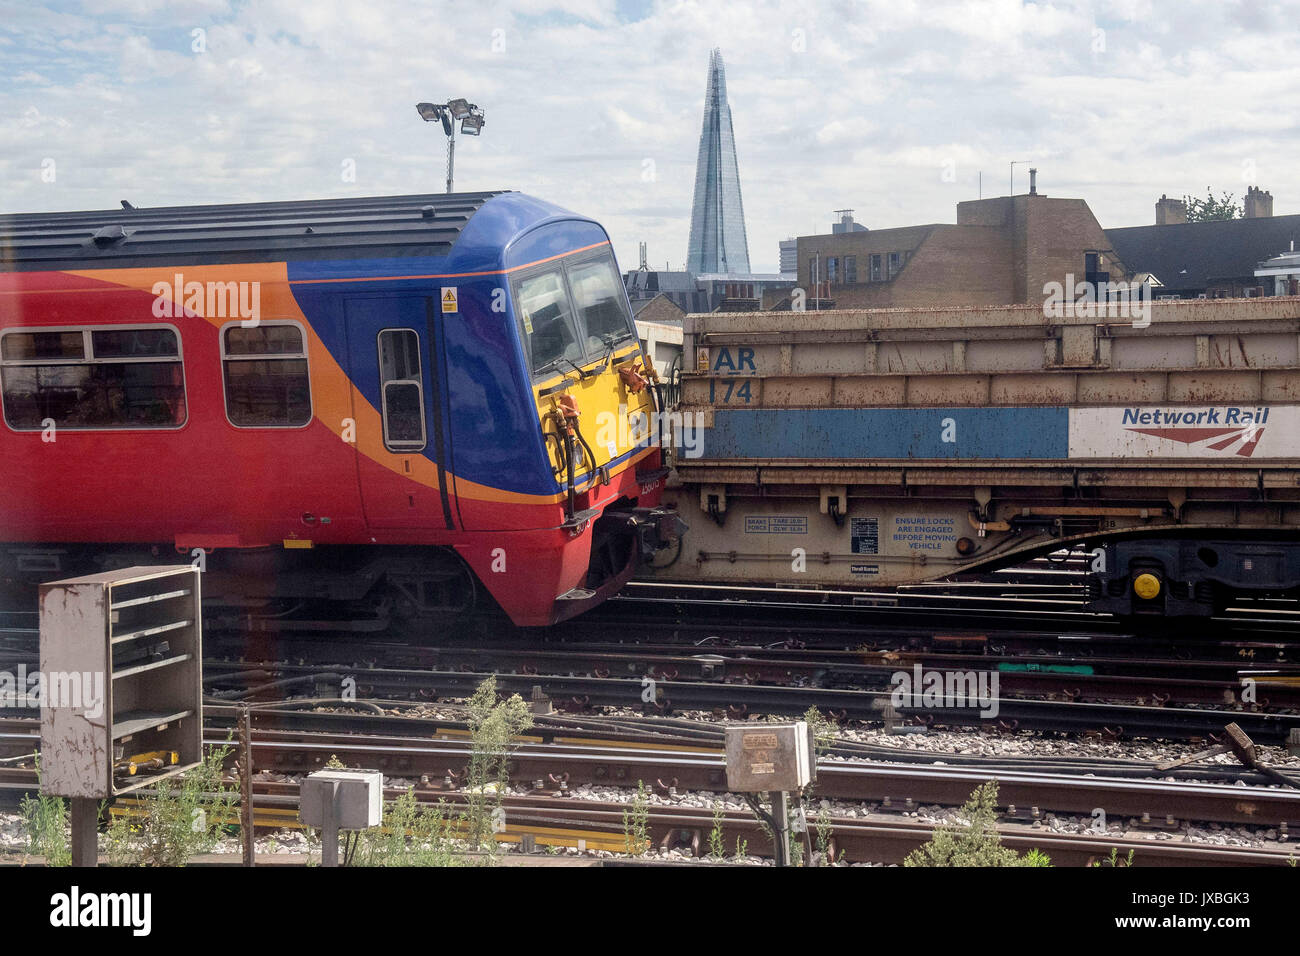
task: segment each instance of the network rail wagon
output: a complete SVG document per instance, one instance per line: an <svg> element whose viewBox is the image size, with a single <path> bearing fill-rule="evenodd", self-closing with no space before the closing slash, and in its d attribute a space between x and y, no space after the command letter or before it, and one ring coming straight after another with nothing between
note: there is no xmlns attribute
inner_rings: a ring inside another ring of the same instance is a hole
<svg viewBox="0 0 1300 956"><path fill-rule="evenodd" d="M691 526L676 560L656 577L699 582L862 588L906 584L1011 565L1067 546L1092 550L1089 607L1122 615L1206 615L1240 593L1296 596L1300 588L1300 298L1154 302L1148 321L1086 314L1052 315L1041 306L689 315L683 326L687 359L679 412L689 441L679 440L670 494Z"/></svg>
<svg viewBox="0 0 1300 956"><path fill-rule="evenodd" d="M573 616L615 592L676 527L676 517L658 506L664 482L659 451L644 426L657 400L607 234L597 222L520 193L504 192L143 209L0 216L0 580L30 582L142 563L174 563L178 553L203 563L206 598L278 614L300 602L328 601L357 613L437 621L472 604L480 582L518 625L544 625Z"/></svg>

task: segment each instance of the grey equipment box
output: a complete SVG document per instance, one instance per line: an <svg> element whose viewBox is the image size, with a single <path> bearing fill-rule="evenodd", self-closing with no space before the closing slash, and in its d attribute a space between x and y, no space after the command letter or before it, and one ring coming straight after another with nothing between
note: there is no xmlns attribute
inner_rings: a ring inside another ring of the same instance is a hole
<svg viewBox="0 0 1300 956"><path fill-rule="evenodd" d="M202 720L200 572L192 566L135 567L40 585L41 772L43 793L67 797L103 799L142 787L195 766L202 760Z"/></svg>
<svg viewBox="0 0 1300 956"><path fill-rule="evenodd" d="M378 826L382 822L383 800L383 774L378 771L319 771L309 774L301 785L299 817L304 824L319 828L326 826L331 803L337 828L347 830L360 830Z"/></svg>
<svg viewBox="0 0 1300 956"><path fill-rule="evenodd" d="M769 791L792 792L800 789L815 779L815 753L808 724L803 721L788 723L752 723L725 727L725 736L728 789L738 792L756 792Z"/></svg>

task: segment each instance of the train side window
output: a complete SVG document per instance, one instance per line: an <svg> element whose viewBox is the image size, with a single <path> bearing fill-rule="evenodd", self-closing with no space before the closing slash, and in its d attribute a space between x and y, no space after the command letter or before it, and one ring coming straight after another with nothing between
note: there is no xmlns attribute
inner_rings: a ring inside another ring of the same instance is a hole
<svg viewBox="0 0 1300 956"><path fill-rule="evenodd" d="M525 351L529 358L530 367L534 374L541 374L552 370L563 361L582 362L584 353L575 331L573 315L561 273L556 269L519 280L516 289L516 300L519 318L524 334Z"/></svg>
<svg viewBox="0 0 1300 956"><path fill-rule="evenodd" d="M385 446L391 451L406 452L420 451L426 444L425 415L422 388L419 335L415 331L406 329L382 330L378 338L378 346L384 439Z"/></svg>
<svg viewBox="0 0 1300 956"><path fill-rule="evenodd" d="M296 323L264 321L249 329L237 323L223 327L221 335L221 352L227 418L236 427L300 427L310 423L312 415L308 364L302 329Z"/></svg>
<svg viewBox="0 0 1300 956"><path fill-rule="evenodd" d="M595 357L601 355L604 349L633 338L633 327L623 299L624 295L622 284L614 270L613 262L607 255L597 259L568 265L569 282L580 323L579 327L585 329L589 354Z"/></svg>
<svg viewBox="0 0 1300 956"><path fill-rule="evenodd" d="M60 429L178 428L187 422L187 409L183 366L178 333L173 327L114 326L102 328L11 330L0 335L0 386L6 423L15 430L42 430L50 420Z"/></svg>

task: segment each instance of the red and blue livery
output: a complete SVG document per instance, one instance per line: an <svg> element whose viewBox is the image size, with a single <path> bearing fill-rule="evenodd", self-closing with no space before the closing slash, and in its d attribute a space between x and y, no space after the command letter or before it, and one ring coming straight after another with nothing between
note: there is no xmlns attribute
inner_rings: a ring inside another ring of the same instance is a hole
<svg viewBox="0 0 1300 956"><path fill-rule="evenodd" d="M674 536L680 522L658 503L666 475L651 428L658 390L638 339L607 233L598 223L523 194L506 192L145 209L0 216L0 579L26 583L130 564L200 561L205 567L205 599L276 615L308 602L334 602L372 616L437 621L467 607L482 586L519 625L546 625L573 616L618 591L642 560Z"/></svg>

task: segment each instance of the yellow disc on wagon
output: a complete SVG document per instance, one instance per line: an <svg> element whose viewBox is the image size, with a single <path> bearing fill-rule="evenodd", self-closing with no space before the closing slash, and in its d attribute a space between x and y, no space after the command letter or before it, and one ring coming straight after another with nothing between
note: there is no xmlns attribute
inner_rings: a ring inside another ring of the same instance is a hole
<svg viewBox="0 0 1300 956"><path fill-rule="evenodd" d="M1133 591L1140 599L1151 600L1158 596L1161 589L1160 579L1152 573L1141 573L1133 580Z"/></svg>

